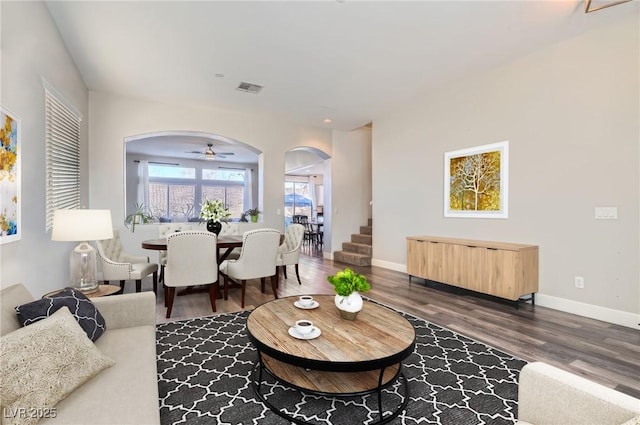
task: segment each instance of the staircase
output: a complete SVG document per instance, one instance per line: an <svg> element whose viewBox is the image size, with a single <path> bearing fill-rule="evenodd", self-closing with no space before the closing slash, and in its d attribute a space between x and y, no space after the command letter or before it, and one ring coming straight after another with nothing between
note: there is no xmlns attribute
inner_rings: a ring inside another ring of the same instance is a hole
<svg viewBox="0 0 640 425"><path fill-rule="evenodd" d="M371 266L372 252L372 219L369 219L367 226L360 226L360 234L351 234L351 242L344 242L342 245L342 250L334 252L334 261L359 266Z"/></svg>

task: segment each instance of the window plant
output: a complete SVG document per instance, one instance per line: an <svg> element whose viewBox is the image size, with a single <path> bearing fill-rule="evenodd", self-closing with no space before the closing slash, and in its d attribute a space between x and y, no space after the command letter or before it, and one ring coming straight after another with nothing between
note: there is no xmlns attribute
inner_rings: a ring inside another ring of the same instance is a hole
<svg viewBox="0 0 640 425"><path fill-rule="evenodd" d="M253 222L257 222L260 211L259 212L258 208L251 208L245 212L245 214L250 216L252 221Z"/></svg>
<svg viewBox="0 0 640 425"><path fill-rule="evenodd" d="M134 204L135 212L128 215L125 219L125 225L128 229L130 225L132 233L135 232L135 224L147 224L153 222L153 218L150 214L146 213L146 209L143 203L136 203Z"/></svg>

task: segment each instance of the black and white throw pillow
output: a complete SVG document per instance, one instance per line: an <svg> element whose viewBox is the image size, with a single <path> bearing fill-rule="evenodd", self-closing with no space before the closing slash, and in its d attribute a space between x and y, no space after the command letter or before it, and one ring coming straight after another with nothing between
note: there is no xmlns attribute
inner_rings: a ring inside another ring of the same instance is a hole
<svg viewBox="0 0 640 425"><path fill-rule="evenodd" d="M26 326L50 316L60 308L66 306L90 339L95 342L104 332L106 328L105 320L92 302L81 292L72 288L65 288L65 289L53 295L25 304L15 307L21 326Z"/></svg>

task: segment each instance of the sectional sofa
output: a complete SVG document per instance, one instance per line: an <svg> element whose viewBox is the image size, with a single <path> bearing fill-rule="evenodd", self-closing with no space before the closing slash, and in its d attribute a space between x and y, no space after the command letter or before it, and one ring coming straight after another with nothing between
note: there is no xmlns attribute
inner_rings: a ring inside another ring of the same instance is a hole
<svg viewBox="0 0 640 425"><path fill-rule="evenodd" d="M26 411L19 412L2 409L4 415L2 423L13 423L10 417L17 415L43 415L38 425L64 425L69 424L140 425L160 423L155 340L156 303L154 292L144 292L96 298L91 299L106 322L106 330L95 342L95 347L105 356L114 361L113 365L102 370L95 376L82 384L56 405L55 410L44 412L28 406ZM34 298L22 284L16 284L0 290L0 335L4 337L20 329L21 325L17 318L15 307L31 302ZM84 339L93 344L89 338Z"/></svg>

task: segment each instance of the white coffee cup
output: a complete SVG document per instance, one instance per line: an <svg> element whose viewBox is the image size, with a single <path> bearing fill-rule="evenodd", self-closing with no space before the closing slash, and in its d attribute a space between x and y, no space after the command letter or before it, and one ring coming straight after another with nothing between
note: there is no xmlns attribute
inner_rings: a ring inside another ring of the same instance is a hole
<svg viewBox="0 0 640 425"><path fill-rule="evenodd" d="M312 296L308 295L304 295L299 297L299 301L302 306L308 307L312 305L314 301Z"/></svg>
<svg viewBox="0 0 640 425"><path fill-rule="evenodd" d="M313 328L313 323L309 320L304 319L296 321L295 326L296 332L300 335L304 336L308 335L312 332Z"/></svg>

